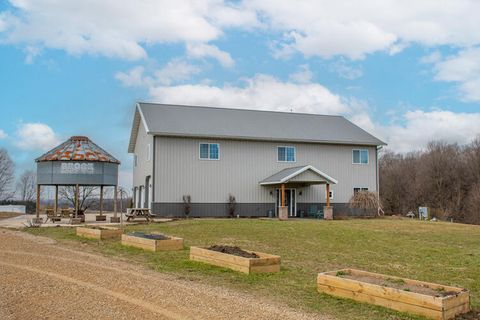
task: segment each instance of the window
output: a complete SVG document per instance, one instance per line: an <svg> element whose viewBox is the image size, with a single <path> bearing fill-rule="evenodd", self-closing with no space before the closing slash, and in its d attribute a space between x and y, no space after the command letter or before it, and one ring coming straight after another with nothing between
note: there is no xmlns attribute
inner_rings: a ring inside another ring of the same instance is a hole
<svg viewBox="0 0 480 320"><path fill-rule="evenodd" d="M368 191L368 188L362 187L354 187L354 194L355 194L360 191Z"/></svg>
<svg viewBox="0 0 480 320"><path fill-rule="evenodd" d="M200 143L199 150L199 155L200 159L207 160L219 160L219 144L215 143Z"/></svg>
<svg viewBox="0 0 480 320"><path fill-rule="evenodd" d="M137 167L138 163L138 158L136 154L134 154L134 159L133 157L134 162L134 166Z"/></svg>
<svg viewBox="0 0 480 320"><path fill-rule="evenodd" d="M277 160L280 162L295 162L296 160L296 152L295 147L287 146L280 146L282 147L277 147Z"/></svg>
<svg viewBox="0 0 480 320"><path fill-rule="evenodd" d="M368 150L366 149L354 149L352 153L353 159L353 163L356 164L368 164L369 161L368 156Z"/></svg>
<svg viewBox="0 0 480 320"><path fill-rule="evenodd" d="M147 144L147 149L146 153L147 151L146 160L149 161L150 161L151 157L151 145L149 144Z"/></svg>

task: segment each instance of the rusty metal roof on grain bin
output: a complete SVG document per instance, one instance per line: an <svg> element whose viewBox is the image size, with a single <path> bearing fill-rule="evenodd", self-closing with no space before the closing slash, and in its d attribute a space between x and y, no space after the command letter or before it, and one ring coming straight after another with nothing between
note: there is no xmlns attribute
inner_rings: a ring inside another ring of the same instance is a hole
<svg viewBox="0 0 480 320"><path fill-rule="evenodd" d="M38 162L49 161L79 161L102 162L116 163L121 164L118 160L93 142L88 137L82 136L72 136L72 137L60 145L47 152L35 160Z"/></svg>

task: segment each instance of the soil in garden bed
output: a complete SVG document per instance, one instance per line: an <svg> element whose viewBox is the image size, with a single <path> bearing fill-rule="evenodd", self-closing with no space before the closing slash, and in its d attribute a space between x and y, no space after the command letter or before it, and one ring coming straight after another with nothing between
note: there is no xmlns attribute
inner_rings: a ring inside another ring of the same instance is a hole
<svg viewBox="0 0 480 320"><path fill-rule="evenodd" d="M213 245L206 249L210 250L224 253L238 256L248 258L260 258L257 254L249 252L243 250L237 246L231 246L217 245Z"/></svg>
<svg viewBox="0 0 480 320"><path fill-rule="evenodd" d="M437 297L441 297L452 296L458 293L453 291L448 291L442 288L436 289L430 287L426 285L416 284L407 284L404 280L395 278L389 278L377 277L369 275L364 275L352 274L345 272L340 272L336 275L343 278L351 279L354 280L387 287L394 288L400 290L413 292L432 296Z"/></svg>
<svg viewBox="0 0 480 320"><path fill-rule="evenodd" d="M86 227L82 227L85 228L89 229L102 230L116 230L111 228L99 226L84 226Z"/></svg>
<svg viewBox="0 0 480 320"><path fill-rule="evenodd" d="M128 235L138 237L154 240L166 240L170 239L170 237L160 234L147 234L140 232L133 232L128 234Z"/></svg>

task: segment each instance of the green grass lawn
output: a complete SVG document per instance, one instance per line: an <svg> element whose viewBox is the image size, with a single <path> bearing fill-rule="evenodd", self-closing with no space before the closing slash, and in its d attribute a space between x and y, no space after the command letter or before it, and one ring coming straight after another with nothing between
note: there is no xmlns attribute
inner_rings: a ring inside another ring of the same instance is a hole
<svg viewBox="0 0 480 320"><path fill-rule="evenodd" d="M195 245L228 244L258 251L280 255L282 259L282 271L276 274L246 275L220 268L188 261L188 250L176 252L150 253L135 249L122 247L118 241L100 241L84 240L75 236L74 228L28 228L29 233L48 236L70 244L80 241L86 243L86 248L108 255L122 256L161 272L173 273L183 278L227 286L265 296L297 308L331 315L339 319L422 319L382 308L331 297L316 292L316 273L349 267L448 285L465 287L471 290L472 307L480 307L480 227L439 222L425 222L390 219L329 221L310 220L281 222L272 220L235 219L225 220L203 219L144 225L128 226L125 231L160 231L170 235L184 237L186 246Z"/></svg>

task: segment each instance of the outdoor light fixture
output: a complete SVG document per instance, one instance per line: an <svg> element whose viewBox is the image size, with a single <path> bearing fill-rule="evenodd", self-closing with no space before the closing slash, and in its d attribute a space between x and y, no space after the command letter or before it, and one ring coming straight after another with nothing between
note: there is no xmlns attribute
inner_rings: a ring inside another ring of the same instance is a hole
<svg viewBox="0 0 480 320"><path fill-rule="evenodd" d="M302 196L302 191L299 191L299 196Z"/></svg>

